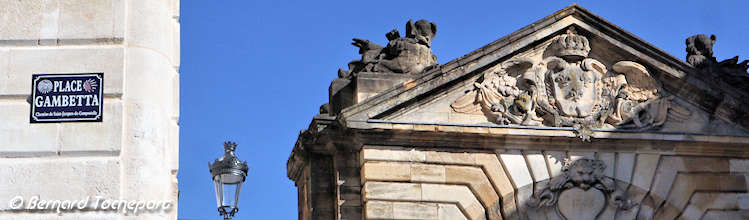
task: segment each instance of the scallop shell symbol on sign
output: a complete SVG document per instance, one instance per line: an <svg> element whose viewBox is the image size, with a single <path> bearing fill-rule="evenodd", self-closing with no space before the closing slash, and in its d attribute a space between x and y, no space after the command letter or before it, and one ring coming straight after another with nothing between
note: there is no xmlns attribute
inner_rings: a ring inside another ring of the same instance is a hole
<svg viewBox="0 0 749 220"><path fill-rule="evenodd" d="M46 79L41 81L37 84L37 89L40 93L45 94L49 92L53 89L53 85L51 81Z"/></svg>
<svg viewBox="0 0 749 220"><path fill-rule="evenodd" d="M93 79L88 79L83 83L83 87L86 92L92 92L96 89L97 85L97 82Z"/></svg>

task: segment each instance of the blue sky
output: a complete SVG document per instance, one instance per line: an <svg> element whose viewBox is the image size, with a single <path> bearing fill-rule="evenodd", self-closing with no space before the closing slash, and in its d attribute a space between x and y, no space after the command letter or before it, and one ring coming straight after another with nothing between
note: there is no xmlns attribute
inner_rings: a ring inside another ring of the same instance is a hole
<svg viewBox="0 0 749 220"><path fill-rule="evenodd" d="M354 37L368 39L383 45L387 43L385 33L395 28L404 33L407 19L426 19L437 24L439 30L431 46L441 65L515 31L575 2L616 25L681 59L686 55L684 41L690 35L701 33L718 35L714 51L719 61L738 55L742 59L749 59L749 16L746 12L749 1L646 1L491 1L483 2L461 1L380 1L354 2L225 0L221 1L181 0L181 117L179 185L180 189L179 214L180 219L219 219L216 209L215 195L207 165L222 154L222 141L231 140L238 143L238 156L249 163L250 172L242 192L237 219L297 219L297 194L293 182L286 178L286 162L300 129L306 128L321 104L326 103L329 83L337 76L337 68L345 68L349 61L360 58L357 48L349 44Z"/></svg>

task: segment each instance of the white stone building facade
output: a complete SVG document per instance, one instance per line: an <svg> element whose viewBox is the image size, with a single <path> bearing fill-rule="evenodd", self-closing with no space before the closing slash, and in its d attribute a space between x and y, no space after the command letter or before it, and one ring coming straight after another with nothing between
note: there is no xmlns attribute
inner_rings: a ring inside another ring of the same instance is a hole
<svg viewBox="0 0 749 220"><path fill-rule="evenodd" d="M0 0L0 219L176 219L178 192L177 178L179 143L179 80L180 46L179 0ZM103 121L83 123L53 123L33 124L29 122L31 74L53 74L58 73L104 73ZM168 209L142 212L103 210L91 205L97 197L107 200L142 201L167 201L170 205ZM37 209L26 205L34 198L47 201L82 200L89 199L89 207L79 210ZM25 204L18 209L11 200L23 198Z"/></svg>
<svg viewBox="0 0 749 220"><path fill-rule="evenodd" d="M670 55L578 5L571 5L452 61L418 71L407 72L403 67L431 57L428 47L437 26L426 21L407 22L405 40L394 31L387 34L388 46L383 46L359 39L353 39L363 58L348 63L349 70L341 70L331 84L329 102L298 137L287 163L287 174L298 189L298 220L332 219L455 220L545 219L606 220L613 219L749 219L749 85L748 62L733 58L718 62L711 51L717 37L698 33L685 41L688 55L685 60Z"/></svg>

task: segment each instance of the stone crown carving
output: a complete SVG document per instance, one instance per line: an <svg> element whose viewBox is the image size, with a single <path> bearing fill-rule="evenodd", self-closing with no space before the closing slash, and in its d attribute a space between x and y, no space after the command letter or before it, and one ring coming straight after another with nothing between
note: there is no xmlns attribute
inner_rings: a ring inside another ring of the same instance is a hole
<svg viewBox="0 0 749 220"><path fill-rule="evenodd" d="M568 56L577 57L587 57L591 49L589 45L588 39L582 36L575 34L574 28L569 28L566 34L563 34L557 37L552 44L552 49L556 55L563 57L570 57Z"/></svg>
<svg viewBox="0 0 749 220"><path fill-rule="evenodd" d="M566 33L555 37L547 47L544 58L538 62L524 57L512 59L486 71L470 91L450 104L454 112L485 115L489 121L502 125L542 126L551 127L574 127L579 137L588 140L593 128L612 128L646 130L660 128L667 119L676 120L686 120L691 113L686 108L673 104L673 97L663 93L660 84L651 77L646 67L634 61L619 61L609 68L598 60L588 56L591 49L587 38L575 32L571 26Z"/></svg>

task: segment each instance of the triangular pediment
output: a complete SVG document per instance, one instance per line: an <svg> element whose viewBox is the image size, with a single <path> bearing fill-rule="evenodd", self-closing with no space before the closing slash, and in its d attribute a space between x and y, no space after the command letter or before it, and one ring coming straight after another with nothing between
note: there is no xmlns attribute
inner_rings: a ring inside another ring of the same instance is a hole
<svg viewBox="0 0 749 220"><path fill-rule="evenodd" d="M339 119L349 126L366 127L374 123L502 127L537 129L573 129L578 134L597 130L664 133L684 133L713 135L746 136L749 122L744 102L745 92L732 88L723 87L697 74L691 66L576 5L572 5L464 56L428 71L341 111Z"/></svg>

